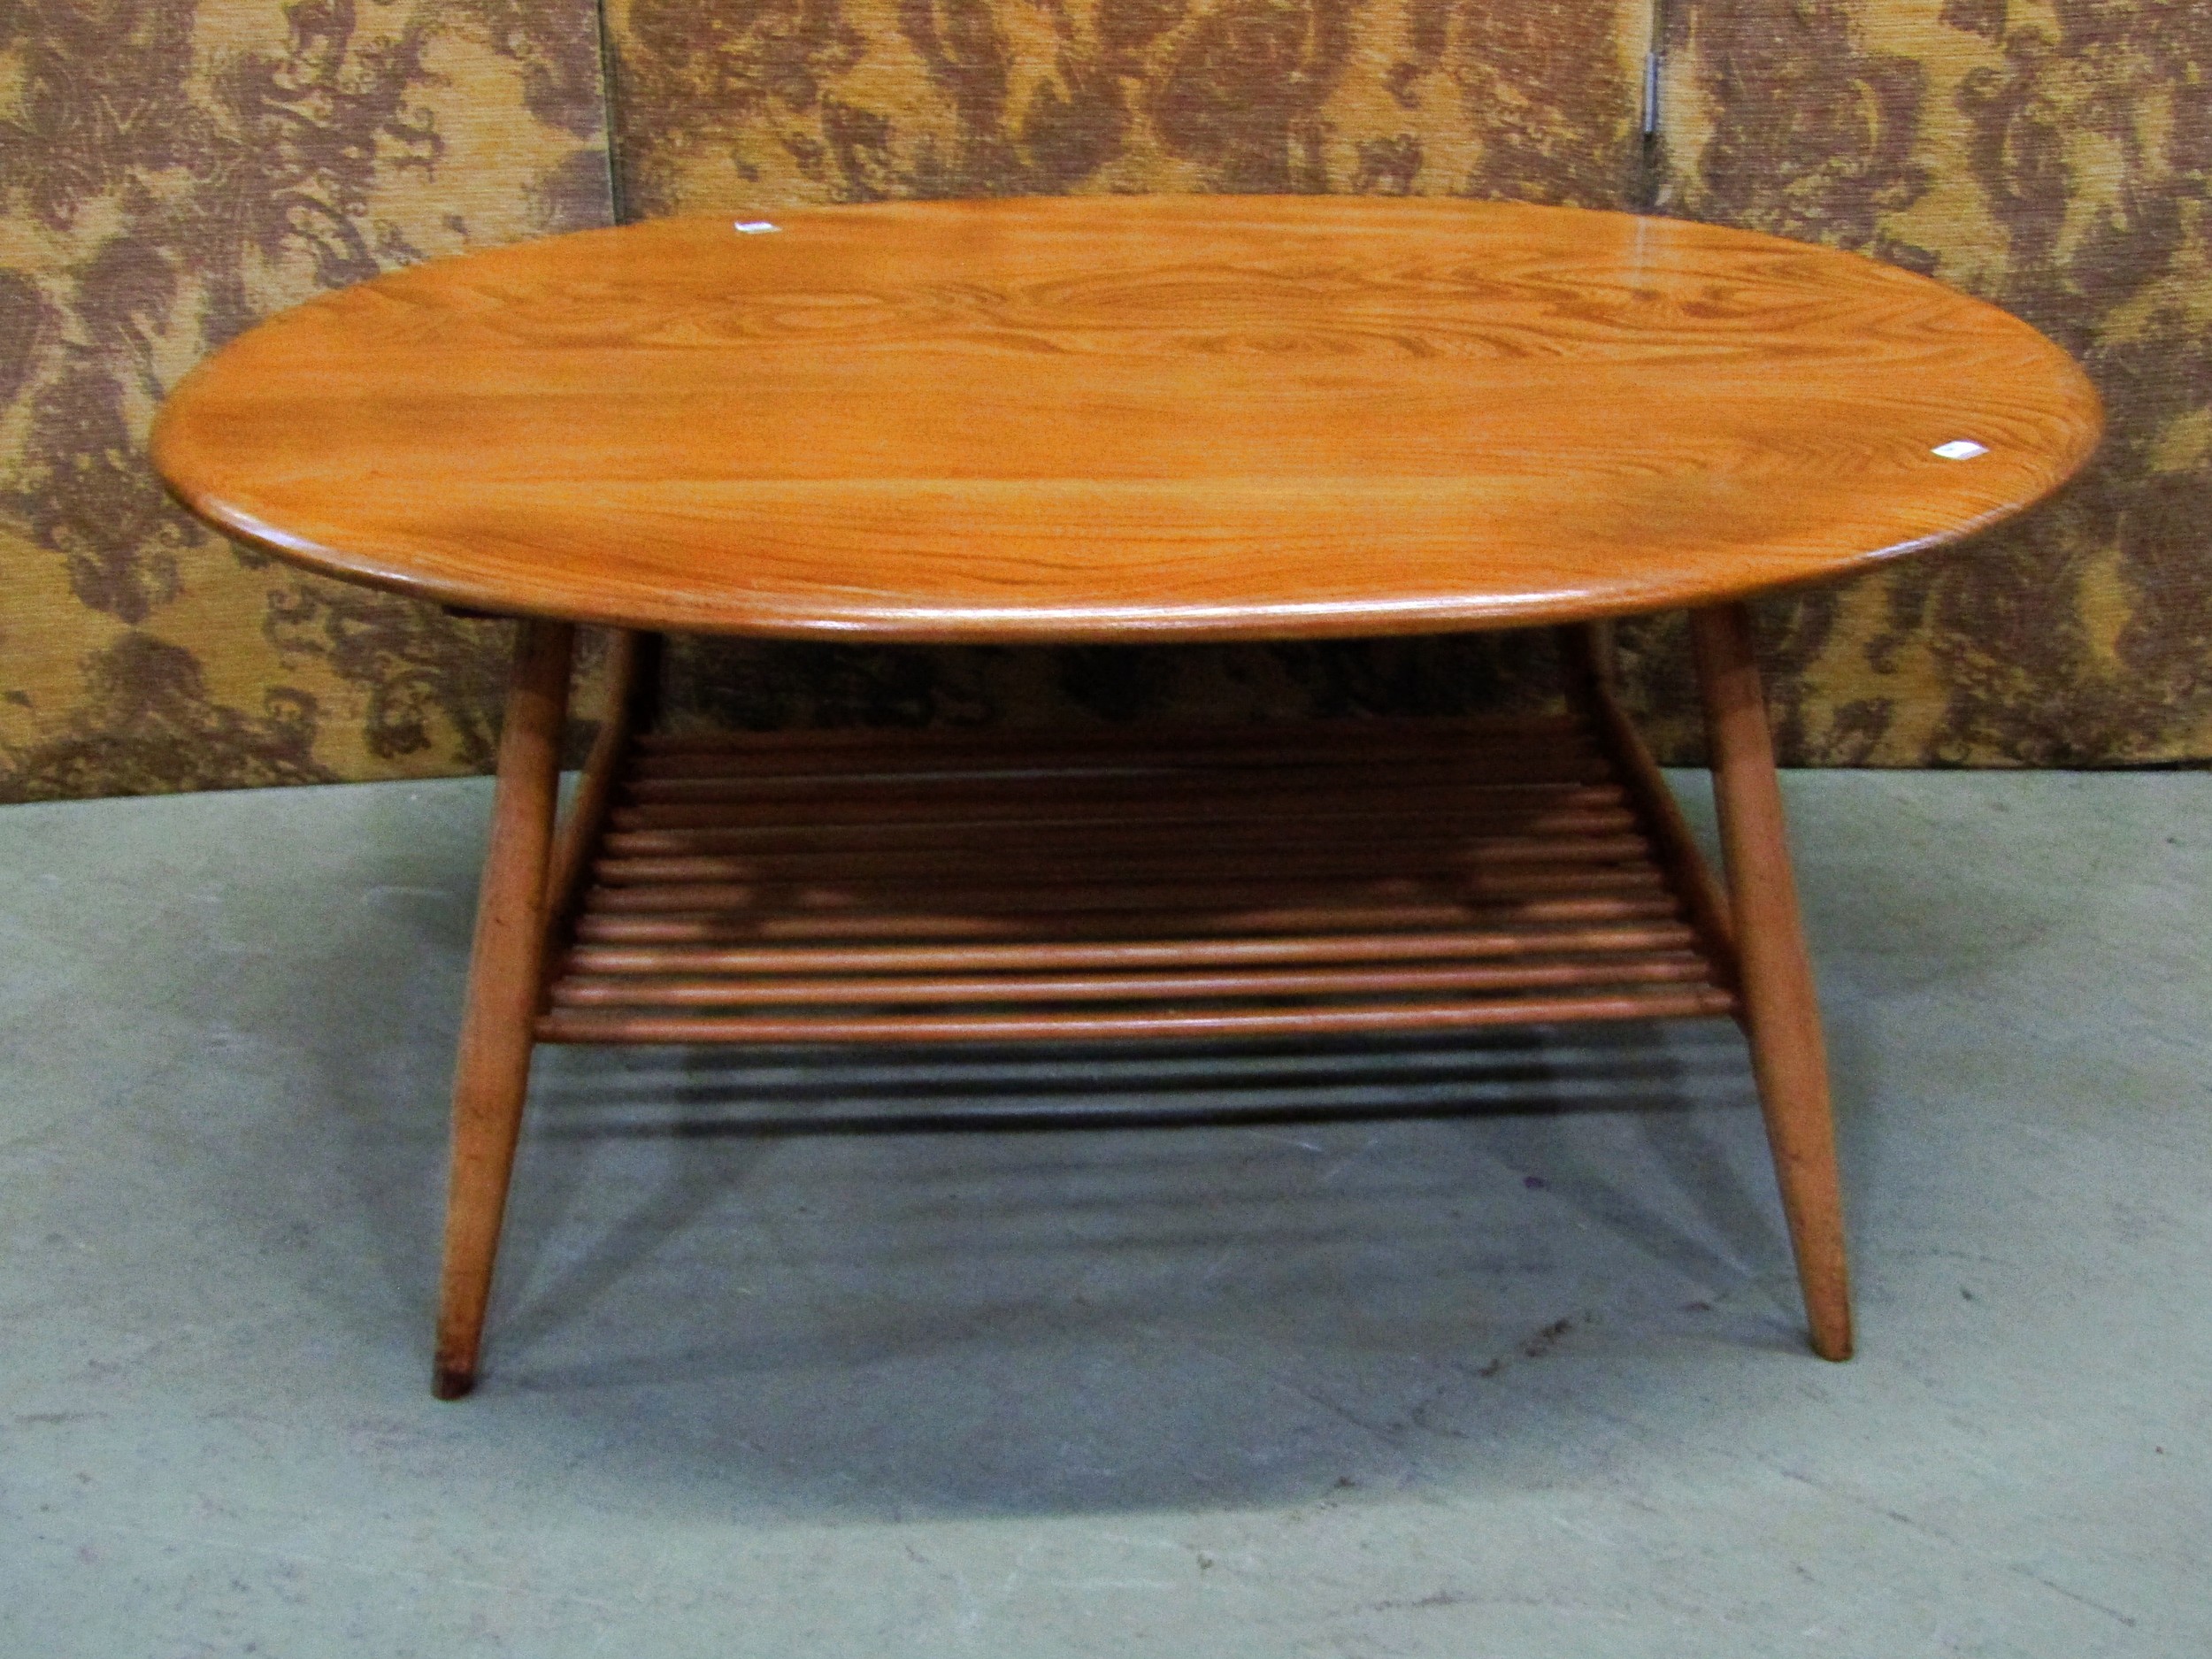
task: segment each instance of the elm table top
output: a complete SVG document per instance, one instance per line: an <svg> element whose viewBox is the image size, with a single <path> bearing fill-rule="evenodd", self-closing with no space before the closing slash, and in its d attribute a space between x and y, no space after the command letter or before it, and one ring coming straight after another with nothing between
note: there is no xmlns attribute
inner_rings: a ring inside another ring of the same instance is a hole
<svg viewBox="0 0 2212 1659"><path fill-rule="evenodd" d="M778 213L771 226L690 217L580 233L408 268L294 308L235 340L180 383L157 425L155 461L181 501L221 528L320 571L469 608L669 630L910 640L1080 641L1411 633L1538 623L1719 602L1958 539L2050 493L2094 449L2099 400L2073 361L2026 324L1932 281L1859 256L1717 227L1581 210L1432 200L1197 196L1062 198L882 204Z"/></svg>

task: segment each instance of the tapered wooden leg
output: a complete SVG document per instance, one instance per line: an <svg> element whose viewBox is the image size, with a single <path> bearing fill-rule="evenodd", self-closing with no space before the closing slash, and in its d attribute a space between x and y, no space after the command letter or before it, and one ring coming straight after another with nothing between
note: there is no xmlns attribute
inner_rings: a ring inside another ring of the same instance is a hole
<svg viewBox="0 0 2212 1659"><path fill-rule="evenodd" d="M455 1072L451 1163L433 1392L441 1399L457 1399L472 1389L525 1098L541 977L547 881L574 631L567 624L527 621L520 624L499 750L489 847L479 900L467 996Z"/></svg>
<svg viewBox="0 0 2212 1659"><path fill-rule="evenodd" d="M1756 1080L1816 1354L1838 1362L1851 1356L1853 1336L1843 1220L1826 1064L1814 982L1802 936L1770 733L1753 650L1749 614L1740 603L1692 612L1691 627L1707 726L1747 1023Z"/></svg>

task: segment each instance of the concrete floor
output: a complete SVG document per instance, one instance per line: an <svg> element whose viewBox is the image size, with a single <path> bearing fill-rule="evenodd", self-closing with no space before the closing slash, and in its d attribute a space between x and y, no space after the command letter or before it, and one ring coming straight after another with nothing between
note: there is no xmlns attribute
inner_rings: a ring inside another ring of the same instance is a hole
<svg viewBox="0 0 2212 1659"><path fill-rule="evenodd" d="M554 1052L541 1061L482 1391L456 1406L426 1394L443 1107L487 791L476 780L4 809L0 826L0 1655L2197 1655L2212 1653L2212 1151L2204 1009L2212 981L2212 777L1820 774L1789 780L1833 1046L1860 1293L1863 1356L1840 1368L1809 1357L1741 1046L1725 1025L1294 1049L888 1055Z"/></svg>

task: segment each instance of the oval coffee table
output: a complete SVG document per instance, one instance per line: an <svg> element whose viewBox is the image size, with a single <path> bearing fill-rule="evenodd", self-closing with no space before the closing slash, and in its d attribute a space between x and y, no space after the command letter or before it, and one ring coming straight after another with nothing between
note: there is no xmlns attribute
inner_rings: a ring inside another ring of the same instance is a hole
<svg viewBox="0 0 2212 1659"><path fill-rule="evenodd" d="M1747 1036L1816 1353L1847 1357L1851 1319L1824 1058L1743 597L1952 541L2032 504L2080 466L2101 432L2097 397L2068 357L2022 322L1928 280L1854 255L1691 223L1571 210L1434 200L1176 197L930 203L639 223L416 266L303 304L247 333L185 379L159 418L154 457L177 495L212 525L317 570L478 611L520 617L460 1048L435 1390L449 1398L472 1387L534 1043L1086 1040L1440 1030L1513 1023L1734 1015ZM669 630L895 641L1162 641L1399 634L1554 625L1567 667L1563 717L1072 732L666 734L652 730L653 646ZM1726 891L1712 877L1611 687L1604 618L1688 608L1725 850ZM558 756L576 622L616 628L611 708L568 817L556 826Z"/></svg>

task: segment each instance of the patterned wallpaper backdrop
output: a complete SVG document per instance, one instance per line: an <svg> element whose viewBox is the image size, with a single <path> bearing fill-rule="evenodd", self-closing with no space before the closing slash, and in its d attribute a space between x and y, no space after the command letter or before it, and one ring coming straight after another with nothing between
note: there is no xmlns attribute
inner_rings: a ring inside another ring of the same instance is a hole
<svg viewBox="0 0 2212 1659"><path fill-rule="evenodd" d="M165 386L257 316L404 260L627 215L896 196L1125 190L1407 191L1637 205L1829 241L1925 270L2016 309L2085 357L2111 402L2114 434L2096 473L2035 519L1961 552L1763 609L1790 756L1830 764L2127 762L2212 752L2203 562L2212 511L2212 273L2205 246L2212 11L2185 0L1666 0L1663 144L1648 155L1637 131L1647 0L24 0L0 7L0 800L447 772L485 764L496 715L499 630L301 574L204 532L166 503L143 462L145 427ZM1545 676L1540 642L1492 638L1179 651L876 650L717 642L680 654L671 689L680 717L746 723L973 721L1438 710L1531 695ZM1678 630L1631 630L1631 675L1677 756L1695 752Z"/></svg>
<svg viewBox="0 0 2212 1659"><path fill-rule="evenodd" d="M1670 0L1663 210L1864 250L2002 303L2046 331L2083 360L2108 402L2108 434L2099 461L2055 503L1970 546L1763 609L1787 753L1814 764L2122 764L2212 755L2212 6L2197 0ZM1647 630L1638 667L1648 697L1678 709L1687 668L1672 636Z"/></svg>
<svg viewBox="0 0 2212 1659"><path fill-rule="evenodd" d="M500 630L399 599L311 577L206 532L167 501L146 464L145 434L163 392L196 360L264 314L393 265L465 248L608 220L610 203L596 22L589 0L21 0L0 6L0 799L88 795L470 770L488 762L496 720Z"/></svg>

